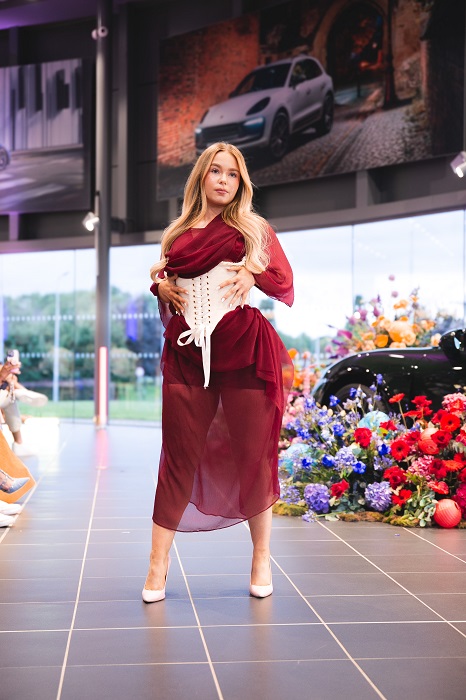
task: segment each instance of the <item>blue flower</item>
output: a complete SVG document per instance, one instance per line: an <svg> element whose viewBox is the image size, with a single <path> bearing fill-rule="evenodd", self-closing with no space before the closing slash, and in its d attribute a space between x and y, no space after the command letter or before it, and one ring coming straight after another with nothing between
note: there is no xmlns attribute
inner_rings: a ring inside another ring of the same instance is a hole
<svg viewBox="0 0 466 700"><path fill-rule="evenodd" d="M381 374L377 374L376 377L376 381L378 385L382 384L383 382L383 375Z"/></svg>
<svg viewBox="0 0 466 700"><path fill-rule="evenodd" d="M311 509L316 513L328 513L330 508L329 502L330 498L329 488L323 484L317 484L311 483L306 485L304 492L304 498L310 509Z"/></svg>
<svg viewBox="0 0 466 700"><path fill-rule="evenodd" d="M376 482L368 485L365 490L365 499L370 508L379 512L383 512L391 506L391 488L389 482L385 481L378 483Z"/></svg>
<svg viewBox="0 0 466 700"><path fill-rule="evenodd" d="M370 390L374 392L375 390L376 392L376 386L377 385L373 384L369 387Z"/></svg>
<svg viewBox="0 0 466 700"><path fill-rule="evenodd" d="M366 466L363 462L359 461L357 461L353 466L353 471L356 473L361 474L365 472L366 470Z"/></svg>
<svg viewBox="0 0 466 700"><path fill-rule="evenodd" d="M387 444L383 443L382 444L378 446L377 450L379 455L382 456L384 456L389 453L389 448Z"/></svg>
<svg viewBox="0 0 466 700"><path fill-rule="evenodd" d="M336 454L334 459L335 463L335 468L341 469L341 470L345 469L352 468L357 461L358 461L351 449L348 447L342 447Z"/></svg>
<svg viewBox="0 0 466 700"><path fill-rule="evenodd" d="M351 387L349 393L349 397L352 399L354 399L357 393L357 389L355 387Z"/></svg>
<svg viewBox="0 0 466 700"><path fill-rule="evenodd" d="M331 395L329 399L329 406L332 407L336 406L341 401L335 395Z"/></svg>
<svg viewBox="0 0 466 700"><path fill-rule="evenodd" d="M312 466L312 464L311 460L310 460L305 457L301 460L301 462L303 467L306 468Z"/></svg>
<svg viewBox="0 0 466 700"><path fill-rule="evenodd" d="M344 426L339 423L338 423L333 426L333 432L337 437L341 437L344 435L345 431L345 430Z"/></svg>
<svg viewBox="0 0 466 700"><path fill-rule="evenodd" d="M283 502L290 504L295 504L299 503L302 499L299 490L296 486L290 485L281 485L281 490L280 497Z"/></svg>
<svg viewBox="0 0 466 700"><path fill-rule="evenodd" d="M297 429L297 433L300 438L304 440L309 438L310 436L310 432L308 428L300 427Z"/></svg>
<svg viewBox="0 0 466 700"><path fill-rule="evenodd" d="M328 455L324 455L321 461L323 466L332 468L335 464L334 458L332 456Z"/></svg>

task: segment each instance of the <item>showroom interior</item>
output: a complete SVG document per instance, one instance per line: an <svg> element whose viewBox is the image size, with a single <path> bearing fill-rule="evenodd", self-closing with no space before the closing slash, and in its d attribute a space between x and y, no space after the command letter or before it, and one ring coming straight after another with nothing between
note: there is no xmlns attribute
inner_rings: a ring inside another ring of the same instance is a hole
<svg viewBox="0 0 466 700"><path fill-rule="evenodd" d="M415 393L439 392L438 366L448 333L466 328L466 6L459 0L0 0L0 358L18 348L22 382L39 401L20 404L24 440L32 451L20 456L29 482L6 502L23 506L0 531L0 698L59 700L156 697L217 699L299 697L317 700L395 698L463 700L466 677L466 515L457 527L416 521L350 522L321 510L309 517L310 500L292 496L293 444L309 440L294 420L334 361L358 378L335 385L339 405L351 395L342 390L365 382L354 356L389 357L384 397L367 407L383 411L414 408L388 399L406 388L400 378L389 387L391 366L411 348L434 353L429 378ZM151 516L161 444L163 329L148 270L160 257L162 232L181 211L184 181L202 147L229 138L243 149L254 186L254 207L273 227L294 271L295 301L291 308L253 288L250 299L274 326L295 362L295 379L281 435L282 495L272 523L273 595L262 601L247 595L251 549L247 522L212 532L176 533L165 601L147 606L140 598L150 550ZM262 69L264 79L301 63L314 72L305 98L299 83L267 91L262 102L248 94L248 79ZM282 116L300 98L315 101L315 113ZM245 105L240 126L226 122L240 103ZM461 376L463 350L459 339L453 369ZM3 420L2 434L13 451L14 436ZM453 472L437 479L453 490ZM375 435L380 425L364 423ZM451 392L465 389L451 380ZM382 378L383 362L373 373Z"/></svg>

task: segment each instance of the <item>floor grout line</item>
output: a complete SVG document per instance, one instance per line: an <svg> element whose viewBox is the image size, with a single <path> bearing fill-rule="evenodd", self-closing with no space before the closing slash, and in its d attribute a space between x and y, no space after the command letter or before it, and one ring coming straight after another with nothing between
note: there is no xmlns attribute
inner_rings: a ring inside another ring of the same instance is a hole
<svg viewBox="0 0 466 700"><path fill-rule="evenodd" d="M213 663L210 654L197 611L191 592L187 578L184 572L184 569L178 549L175 540L173 544L185 582L191 604L193 609L202 643L205 651L212 676L219 700L224 700L224 699Z"/></svg>
<svg viewBox="0 0 466 700"><path fill-rule="evenodd" d="M447 551L443 548L427 539L414 532L410 529L408 529L408 534L416 537L422 541L427 543L443 552L452 557L466 564L466 559L464 559L459 556ZM465 556L464 554L460 556Z"/></svg>
<svg viewBox="0 0 466 700"><path fill-rule="evenodd" d="M98 468L96 479L88 528L81 568L73 613L71 622L62 666L56 700L60 700L63 687L64 678L68 659L72 635L76 618L79 601L83 578L83 576L92 525L93 517L102 471Z"/></svg>

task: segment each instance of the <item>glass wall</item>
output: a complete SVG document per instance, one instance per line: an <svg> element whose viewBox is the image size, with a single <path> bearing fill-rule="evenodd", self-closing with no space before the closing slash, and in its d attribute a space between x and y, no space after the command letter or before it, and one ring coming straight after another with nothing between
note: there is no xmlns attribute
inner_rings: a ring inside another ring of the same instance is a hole
<svg viewBox="0 0 466 700"><path fill-rule="evenodd" d="M388 327L394 319L400 319L414 329L424 343L434 342L436 334L464 324L465 292L465 211L451 212L350 226L278 234L295 274L295 304L291 309L252 290L251 299L274 324L288 347L311 352L316 361L325 362L346 352L357 336L365 350L381 346L385 336L372 329ZM21 381L28 387L47 394L49 401L45 407L26 409L29 414L92 419L93 400L95 302L95 251L89 250L1 255L0 261L0 358L12 347L19 348L22 362ZM159 245L112 248L110 259L111 277L111 297L110 420L154 421L160 419L160 359L162 332L155 299L149 292L149 267L160 255Z"/></svg>

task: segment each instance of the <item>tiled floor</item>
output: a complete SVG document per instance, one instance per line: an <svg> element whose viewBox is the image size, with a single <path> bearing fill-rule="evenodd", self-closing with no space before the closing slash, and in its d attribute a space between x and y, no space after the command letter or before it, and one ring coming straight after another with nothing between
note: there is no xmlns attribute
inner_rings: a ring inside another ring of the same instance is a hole
<svg viewBox="0 0 466 700"><path fill-rule="evenodd" d="M0 698L11 700L116 700L125 699L280 700L284 697L323 700L355 699L466 700L466 530L404 530L381 524L324 522L309 525L297 519L274 517L273 554L274 595L261 601L247 595L251 548L248 531L244 524L218 532L176 535L166 601L146 606L140 598L148 561L154 481L160 438L158 428L116 426L97 433L91 425L36 422L36 436L41 456L27 461L39 482L13 528L0 530Z"/></svg>

